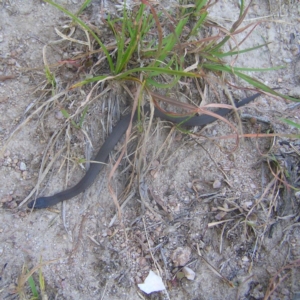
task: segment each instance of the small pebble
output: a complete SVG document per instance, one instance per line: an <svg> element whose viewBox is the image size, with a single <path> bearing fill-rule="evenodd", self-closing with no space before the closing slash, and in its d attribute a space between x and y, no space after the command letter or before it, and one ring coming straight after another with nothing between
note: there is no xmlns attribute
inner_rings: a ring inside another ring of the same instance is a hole
<svg viewBox="0 0 300 300"><path fill-rule="evenodd" d="M243 256L242 259L243 262L248 262L249 260L250 259L246 256Z"/></svg>
<svg viewBox="0 0 300 300"><path fill-rule="evenodd" d="M191 249L188 247L178 247L172 254L171 258L175 266L183 266L187 264L190 258L191 253Z"/></svg>
<svg viewBox="0 0 300 300"><path fill-rule="evenodd" d="M289 296L287 295L290 295L290 291L286 288L282 288L281 290L281 294Z"/></svg>
<svg viewBox="0 0 300 300"><path fill-rule="evenodd" d="M295 45L292 45L290 49L292 54L294 55L292 56L297 56L300 52L300 50L299 46Z"/></svg>
<svg viewBox="0 0 300 300"><path fill-rule="evenodd" d="M0 203L4 203L12 201L12 196L11 195L7 195L5 196L0 199Z"/></svg>
<svg viewBox="0 0 300 300"><path fill-rule="evenodd" d="M288 58L283 58L283 61L286 63L291 63L292 61L292 59Z"/></svg>
<svg viewBox="0 0 300 300"><path fill-rule="evenodd" d="M7 157L6 161L7 165L10 165L12 163L12 159L9 157Z"/></svg>
<svg viewBox="0 0 300 300"><path fill-rule="evenodd" d="M10 209L13 209L17 207L17 203L14 201L9 202L7 203L7 207Z"/></svg>
<svg viewBox="0 0 300 300"><path fill-rule="evenodd" d="M221 220L226 216L227 212L223 211L222 211L216 215L215 218L216 220L220 221Z"/></svg>
<svg viewBox="0 0 300 300"><path fill-rule="evenodd" d="M153 178L157 178L157 177L159 173L158 174L157 170L151 170L151 172L150 173Z"/></svg>
<svg viewBox="0 0 300 300"><path fill-rule="evenodd" d="M189 196L186 196L183 198L183 202L187 204L190 203L190 197Z"/></svg>
<svg viewBox="0 0 300 300"><path fill-rule="evenodd" d="M60 120L61 119L65 118L64 117L61 111L57 111L55 114L55 118Z"/></svg>
<svg viewBox="0 0 300 300"><path fill-rule="evenodd" d="M153 168L157 168L160 164L161 163L157 160L154 160L151 165L152 165Z"/></svg>
<svg viewBox="0 0 300 300"><path fill-rule="evenodd" d="M252 201L247 201L243 203L242 206L245 210L246 210L252 207L253 203Z"/></svg>
<svg viewBox="0 0 300 300"><path fill-rule="evenodd" d="M16 64L16 60L11 58L7 60L7 64L10 65L15 65Z"/></svg>
<svg viewBox="0 0 300 300"><path fill-rule="evenodd" d="M222 188L221 187L222 184L220 180L215 180L213 184L213 188L216 189Z"/></svg>
<svg viewBox="0 0 300 300"><path fill-rule="evenodd" d="M26 171L27 167L25 163L24 162L20 162L19 170L20 169L22 171Z"/></svg>
<svg viewBox="0 0 300 300"><path fill-rule="evenodd" d="M30 82L30 78L26 76L27 77L22 77L22 81L25 85L26 84Z"/></svg>
<svg viewBox="0 0 300 300"><path fill-rule="evenodd" d="M300 86L296 86L296 87L291 89L288 94L289 96L297 98L300 98Z"/></svg>
<svg viewBox="0 0 300 300"><path fill-rule="evenodd" d="M195 186L195 188L199 193L202 189L202 188L201 184L197 183Z"/></svg>
<svg viewBox="0 0 300 300"><path fill-rule="evenodd" d="M184 267L182 270L185 276L188 280L194 280L195 278L195 272L191 269L187 267Z"/></svg>
<svg viewBox="0 0 300 300"><path fill-rule="evenodd" d="M145 258L144 257L140 257L138 260L138 264L142 267L147 265L147 262Z"/></svg>

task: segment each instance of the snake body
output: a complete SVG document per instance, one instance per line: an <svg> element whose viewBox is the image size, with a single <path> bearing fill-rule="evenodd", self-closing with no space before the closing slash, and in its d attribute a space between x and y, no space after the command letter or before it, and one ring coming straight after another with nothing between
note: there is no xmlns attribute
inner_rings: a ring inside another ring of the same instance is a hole
<svg viewBox="0 0 300 300"><path fill-rule="evenodd" d="M62 201L70 199L86 190L94 181L108 159L109 154L113 149L127 129L129 125L131 117L131 113L121 118L96 155L94 159L97 163L91 163L89 169L80 181L74 186L68 189L48 197L40 197L32 201L28 204L28 208L41 209L50 207ZM213 122L217 119L213 116L207 115L194 116L190 118L182 117L174 117L165 114L157 109L155 109L154 116L169 121L186 126L203 126ZM238 108L247 104L252 101L260 95L259 92L236 103L236 107ZM224 116L231 112L231 109L225 108L221 108L213 112L220 116ZM137 112L132 119L135 121L137 117ZM147 112L151 109L145 107L145 112Z"/></svg>

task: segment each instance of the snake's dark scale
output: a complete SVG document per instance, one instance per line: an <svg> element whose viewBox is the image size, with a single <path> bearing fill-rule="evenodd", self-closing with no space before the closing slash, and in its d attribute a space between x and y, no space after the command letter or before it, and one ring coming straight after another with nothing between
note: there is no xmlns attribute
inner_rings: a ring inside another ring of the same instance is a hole
<svg viewBox="0 0 300 300"><path fill-rule="evenodd" d="M89 169L80 181L76 185L71 188L58 193L52 196L46 197L40 197L32 201L28 204L28 208L41 209L50 207L62 201L70 199L86 190L93 182L107 161L109 154L120 139L127 129L131 118L131 114L127 114L120 120L102 146L94 159L97 163L91 163ZM216 118L209 115L194 116L188 119L185 117L174 117L167 115L156 109L154 110L154 116L168 121L186 126L203 126L213 122ZM236 103L236 107L238 108L247 104L252 101L260 95L259 92ZM232 109L221 108L213 112L220 116L226 116ZM135 114L133 120L136 120L137 114ZM149 111L149 108L145 108L145 112Z"/></svg>

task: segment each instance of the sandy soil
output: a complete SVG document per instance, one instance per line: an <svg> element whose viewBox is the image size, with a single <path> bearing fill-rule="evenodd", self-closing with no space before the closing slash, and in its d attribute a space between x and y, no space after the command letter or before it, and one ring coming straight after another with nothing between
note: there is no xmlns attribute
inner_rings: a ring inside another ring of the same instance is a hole
<svg viewBox="0 0 300 300"><path fill-rule="evenodd" d="M68 19L54 8L38 0L1 0L0 5L0 105L1 109L0 128L1 146L8 145L0 158L0 299L17 299L16 288L26 273L43 263L42 271L46 286L43 299L264 299L268 289L278 284L270 299L300 299L300 274L299 270L300 248L299 207L300 194L277 183L262 155L273 142L272 153L282 168L290 175L288 180L291 185L299 185L299 140L282 137L271 140L244 139L235 153L220 151L232 149L233 143L225 140L218 140L219 148L214 142L204 141L199 143L157 120L152 126L152 136L147 145L146 162L151 162L150 169L144 172L138 186L136 176L122 213L122 224L117 220L110 226L117 210L107 187L107 177L116 155L112 156L109 165L85 193L52 209L30 212L22 202L37 184L41 165L49 163L53 157L58 156L39 188L38 195L50 195L76 183L84 174L83 166L75 162L77 157L91 157L100 146L110 130L106 125L107 102L112 98L118 103L126 100L125 93L116 87L110 94L92 105L83 128L88 134L65 125L57 104L50 113L40 114L28 122L7 142L12 133L26 118L31 107L44 96L46 83L43 71L43 47L50 42L58 39L54 29L66 23ZM299 61L300 43L300 14L299 1L254 1L245 22L262 20L260 24L248 38L244 47L251 47L267 41L269 46L238 57L237 65L258 68L285 65L285 69L271 72L255 73L255 77L272 87L281 87L281 92L299 99L300 65ZM283 99L263 95L242 111L258 119L255 124L246 120L242 126L245 133L272 130L277 133L300 134L293 127L281 122L279 118L286 118L299 123L299 107ZM236 1L220 1L211 8L210 19L228 28L236 20L239 10ZM143 282L150 271L158 269L168 291L145 295L136 285ZM132 173L124 160L113 178L113 187L120 197ZM67 49L56 44L47 48L49 63L54 64L66 58ZM94 1L82 17L100 25L100 1ZM209 136L226 135L231 131L217 121L201 133ZM43 161L43 156L48 143L64 127L63 133ZM74 13L80 7L80 1L56 1ZM183 277L181 268L185 264L196 273L194 281ZM74 75L73 70L66 70L57 76L59 83ZM70 103L84 101L87 95L78 93L70 95ZM238 99L252 94L233 89L233 96ZM30 287L25 283L23 297L30 299ZM38 271L32 275L38 287ZM116 4L108 1L104 6L112 8ZM230 115L229 120L237 124L237 118ZM266 125L259 121L262 117L270 122ZM88 143L86 136L91 138L94 149ZM64 145L69 145L73 150L68 153ZM208 91L208 100L214 92ZM42 117L44 126L38 122ZM213 223L227 220L219 225ZM66 158L72 158L68 165ZM145 200L146 208L141 205Z"/></svg>

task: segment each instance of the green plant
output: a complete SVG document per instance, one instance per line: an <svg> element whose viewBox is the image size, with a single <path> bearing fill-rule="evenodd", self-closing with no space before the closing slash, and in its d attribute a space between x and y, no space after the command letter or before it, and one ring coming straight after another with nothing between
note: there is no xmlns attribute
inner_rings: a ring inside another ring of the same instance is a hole
<svg viewBox="0 0 300 300"><path fill-rule="evenodd" d="M109 73L93 76L71 86L75 88L95 82L100 82L114 80L127 80L139 82L141 73L146 91L155 88L171 88L178 84L181 78L205 78L207 71L212 71L218 76L225 73L237 76L251 85L261 90L290 100L294 99L274 91L263 83L244 74L243 71L270 71L278 68L261 69L241 68L228 65L222 61L222 57L239 55L253 51L266 45L264 44L252 48L240 50L242 42L230 51L224 53L221 49L234 36L252 26L252 31L259 23L251 24L239 30L239 27L244 19L251 3L244 10L244 1L241 1L239 18L234 24L227 34L220 34L204 39L199 38L199 32L204 24L209 24L207 19L209 6L212 5L211 1L197 0L192 4L187 1L181 1L181 6L173 15L163 9L159 14L147 0L141 0L141 6L128 11L125 1L122 16L113 18L109 16L106 22L116 40L116 50L113 58L106 45L89 26L80 20L78 16L71 13L51 0L44 0L65 13L77 24L92 35L105 55L109 69ZM196 59L192 66L186 67L186 63L190 63ZM84 8L88 4L84 3Z"/></svg>
<svg viewBox="0 0 300 300"><path fill-rule="evenodd" d="M58 261L56 260L46 261L42 261L41 257L39 264L31 269L30 271L27 267L28 266L23 266L21 275L19 276L16 289L14 292L18 294L21 300L22 299L27 299L26 294L24 290L25 290L26 283L28 283L32 295L30 299L33 300L42 299L46 299L47 297L45 290L45 281L44 276L42 270L42 266L51 264L52 263ZM38 271L38 285L32 275ZM37 286L39 287L39 292L37 287Z"/></svg>

